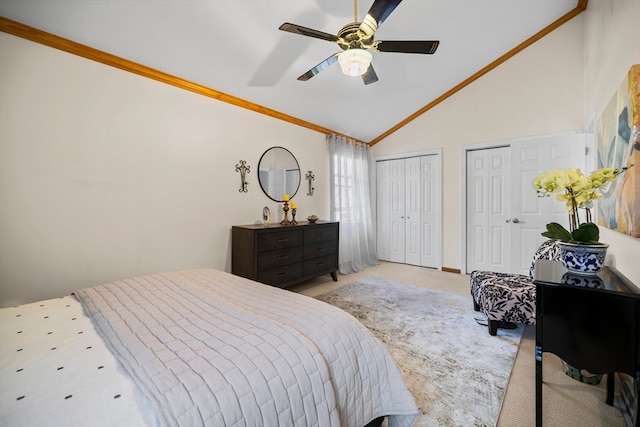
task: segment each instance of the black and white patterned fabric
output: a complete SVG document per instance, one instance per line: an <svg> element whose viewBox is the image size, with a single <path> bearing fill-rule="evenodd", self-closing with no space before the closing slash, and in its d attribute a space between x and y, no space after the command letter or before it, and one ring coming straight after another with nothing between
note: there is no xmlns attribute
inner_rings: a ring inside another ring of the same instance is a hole
<svg viewBox="0 0 640 427"><path fill-rule="evenodd" d="M537 260L549 260L560 261L560 246L556 240L547 240L543 242L534 255L531 266L529 272L529 277L532 281L534 277L535 264Z"/></svg>
<svg viewBox="0 0 640 427"><path fill-rule="evenodd" d="M471 273L470 284L474 304L489 320L528 324L535 324L536 289L533 283L533 277L535 262L540 259L560 260L560 249L556 240L547 240L539 247L534 255L528 276L524 275L475 270Z"/></svg>

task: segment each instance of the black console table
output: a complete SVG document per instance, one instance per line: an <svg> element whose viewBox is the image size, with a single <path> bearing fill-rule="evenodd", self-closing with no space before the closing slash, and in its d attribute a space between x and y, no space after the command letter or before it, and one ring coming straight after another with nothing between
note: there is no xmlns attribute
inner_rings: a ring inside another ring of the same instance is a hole
<svg viewBox="0 0 640 427"><path fill-rule="evenodd" d="M638 398L640 390L640 290L612 267L605 267L595 276L582 276L569 273L560 262L541 260L536 262L534 280L536 290L536 427L542 427L542 352L552 352L571 365L590 372L607 374L607 404L613 405L615 372L625 373L635 378L636 401L633 410L636 427L640 426L638 411Z"/></svg>

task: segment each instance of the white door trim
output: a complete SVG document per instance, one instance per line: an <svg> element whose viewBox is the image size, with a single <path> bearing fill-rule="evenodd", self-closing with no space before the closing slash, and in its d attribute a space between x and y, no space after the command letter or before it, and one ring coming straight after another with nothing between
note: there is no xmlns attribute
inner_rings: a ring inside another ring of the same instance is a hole
<svg viewBox="0 0 640 427"><path fill-rule="evenodd" d="M403 153L395 154L385 155L374 157L374 162L381 161L389 160L404 159L414 157L418 157L431 155L435 155L442 156L443 151L440 147L436 149L424 150L412 152Z"/></svg>

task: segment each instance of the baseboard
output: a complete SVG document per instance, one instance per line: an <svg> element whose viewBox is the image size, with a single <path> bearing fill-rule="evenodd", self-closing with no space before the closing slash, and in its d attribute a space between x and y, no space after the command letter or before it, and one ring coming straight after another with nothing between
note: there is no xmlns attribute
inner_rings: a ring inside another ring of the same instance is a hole
<svg viewBox="0 0 640 427"><path fill-rule="evenodd" d="M459 274L461 273L461 270L459 269L450 268L446 267L442 267L442 271L447 272Z"/></svg>

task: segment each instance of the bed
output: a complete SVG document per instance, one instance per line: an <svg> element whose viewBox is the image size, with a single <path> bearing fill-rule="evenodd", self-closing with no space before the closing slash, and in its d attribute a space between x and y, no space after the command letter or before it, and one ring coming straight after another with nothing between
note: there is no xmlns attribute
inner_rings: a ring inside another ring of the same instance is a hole
<svg viewBox="0 0 640 427"><path fill-rule="evenodd" d="M385 416L389 426L411 426L418 417L418 409L391 356L381 343L352 316L337 308L311 298L212 269L201 269L148 275L84 289L60 298L0 309L0 426L21 426L349 426L362 427Z"/></svg>

